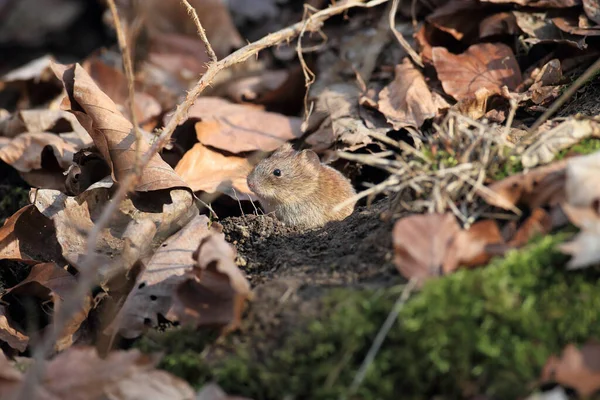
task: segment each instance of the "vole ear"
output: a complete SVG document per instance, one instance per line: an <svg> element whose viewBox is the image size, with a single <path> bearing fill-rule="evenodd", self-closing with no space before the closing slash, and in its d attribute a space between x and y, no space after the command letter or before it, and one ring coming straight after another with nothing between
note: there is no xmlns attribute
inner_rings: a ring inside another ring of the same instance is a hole
<svg viewBox="0 0 600 400"><path fill-rule="evenodd" d="M303 150L301 153L303 157L304 157L310 162L316 165L320 165L320 160L318 156L314 151L310 150L306 149L308 150Z"/></svg>
<svg viewBox="0 0 600 400"><path fill-rule="evenodd" d="M280 154L289 152L293 151L293 148L291 144L292 143L286 142L278 148L275 152L275 153Z"/></svg>

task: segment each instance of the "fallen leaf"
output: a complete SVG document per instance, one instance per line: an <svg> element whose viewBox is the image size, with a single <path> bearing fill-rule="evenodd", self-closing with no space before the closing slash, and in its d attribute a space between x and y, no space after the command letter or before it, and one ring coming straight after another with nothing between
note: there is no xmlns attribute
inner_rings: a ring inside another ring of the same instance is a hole
<svg viewBox="0 0 600 400"><path fill-rule="evenodd" d="M525 38L525 42L531 45L542 43L565 43L578 48L583 49L588 48L584 38L578 37L564 32L558 29L546 12L513 11L518 27L529 37Z"/></svg>
<svg viewBox="0 0 600 400"><path fill-rule="evenodd" d="M14 168L21 172L28 172L34 170L42 169L42 154L47 148L54 157L58 165L65 170L66 170L72 161L74 154L78 149L70 143L64 140L58 135L51 133L39 132L41 133L24 133L19 135L6 143L0 142L0 159Z"/></svg>
<svg viewBox="0 0 600 400"><path fill-rule="evenodd" d="M152 243L158 245L199 213L190 190L180 189L166 191L155 191L151 193L141 193L127 198L119 204L118 210L110 221L110 225L99 232L96 248L97 256L110 265L113 258L122 253L124 244L123 236L128 226L138 220L149 219L158 227ZM99 182L76 197L71 197L57 191L42 189L37 190L34 195L36 208L56 225L56 237L61 247L63 256L76 268L88 253L87 242L87 233L91 230L100 214L112 196L111 183Z"/></svg>
<svg viewBox="0 0 600 400"><path fill-rule="evenodd" d="M58 77L62 80L68 95L68 107L75 115L81 124L89 133L98 149L112 170L114 180L119 182L127 175L134 172L136 156L135 136L132 125L118 110L114 102L100 90L87 73L79 64L72 66L62 66L54 63L53 69ZM157 153L152 158L143 172L136 187L136 191L151 191L187 186ZM142 154L146 153L151 146L146 140L142 140L140 147Z"/></svg>
<svg viewBox="0 0 600 400"><path fill-rule="evenodd" d="M230 244L225 241L222 234L213 234L206 236L202 239L198 248L194 253L193 257L197 264L193 271L187 274L187 279L178 285L175 294L173 310L169 313L184 324L191 324L196 327L207 326L224 327L225 331L236 329L239 325L246 301L251 297L250 285L235 263L236 250Z"/></svg>
<svg viewBox="0 0 600 400"><path fill-rule="evenodd" d="M525 205L532 209L548 205L554 205L559 203L564 200L565 194L566 159L544 167L540 167L526 172L513 175L500 181L495 182L487 187L494 193L479 191L479 195L490 205L509 210L519 205Z"/></svg>
<svg viewBox="0 0 600 400"><path fill-rule="evenodd" d="M15 323L11 319L6 306L2 305L0 307L0 340L12 348L21 352L25 351L29 342L29 337L20 330L15 327ZM2 389L0 387L0 393L2 393Z"/></svg>
<svg viewBox="0 0 600 400"><path fill-rule="evenodd" d="M31 204L22 208L5 221L4 225L0 229L0 260L15 260L31 264L36 264L40 262L54 262L62 265L65 263L61 253L61 249L56 237L56 229L53 222L45 217Z"/></svg>
<svg viewBox="0 0 600 400"><path fill-rule="evenodd" d="M184 275L193 268L196 263L191 256L197 248L200 241L210 233L208 216L198 215L181 229L163 242L149 261L145 269L137 279L136 288L130 292L121 311L109 328L107 332L117 332L127 338L133 338L138 336L150 327L158 326L159 315L166 317L172 306L172 302L176 286L186 279Z"/></svg>
<svg viewBox="0 0 600 400"><path fill-rule="evenodd" d="M54 77L51 68L51 63L54 62L54 57L50 55L44 55L25 64L7 73L0 78L0 81L7 83L22 81L46 81Z"/></svg>
<svg viewBox="0 0 600 400"><path fill-rule="evenodd" d="M500 12L484 18L479 24L479 38L485 38L500 35L515 35L519 33L519 27L517 24L514 14L510 12Z"/></svg>
<svg viewBox="0 0 600 400"><path fill-rule="evenodd" d="M561 12L560 16L552 18L552 22L562 31L573 35L584 36L600 36L600 26L598 26L594 23L588 20L586 16L578 10L574 10L571 12ZM583 19L590 22L589 26L581 26L580 21Z"/></svg>
<svg viewBox="0 0 600 400"><path fill-rule="evenodd" d="M8 304L8 311L16 318L26 302L22 298L35 298L47 307L51 303L55 312L62 307L62 302L74 289L77 284L76 278L64 269L53 263L35 264L25 280L7 290L2 296L2 300ZM55 344L55 351L61 351L71 346L77 338L76 334L81 325L87 318L88 314L92 307L92 297L88 295L81 306L74 313L70 320L65 323ZM24 325L29 329L44 329L44 325L35 327ZM11 312L11 307L14 303L17 307L15 312Z"/></svg>
<svg viewBox="0 0 600 400"><path fill-rule="evenodd" d="M528 243L534 236L547 234L553 229L551 216L541 208L535 208L529 217L524 221L508 244L513 247L520 247Z"/></svg>
<svg viewBox="0 0 600 400"><path fill-rule="evenodd" d="M600 345L591 342L584 345L579 349L574 345L570 344L565 347L560 358L554 355L548 358L542 371L540 380L545 383L555 382L564 386L575 389L581 397L586 398L590 396L600 389L600 366L597 361L600 360Z"/></svg>
<svg viewBox="0 0 600 400"><path fill-rule="evenodd" d="M569 242L563 243L558 246L561 252L572 256L572 257L567 264L567 269L578 269L596 265L600 263L600 250L597 245L600 241L600 222L596 218L595 224L587 227L587 229L581 231Z"/></svg>
<svg viewBox="0 0 600 400"><path fill-rule="evenodd" d="M422 282L433 277L439 276L456 268L459 255L452 251L452 243L460 229L460 227L452 214L427 214L425 215L416 215L403 218L396 222L393 229L394 261L399 272L407 279L417 278Z"/></svg>
<svg viewBox="0 0 600 400"><path fill-rule="evenodd" d="M211 149L197 142L183 157L178 163L175 170L193 191L203 191L209 193L221 192L227 194L233 198L254 198L251 191L247 185L246 178L253 166L247 157L241 157L230 155L225 155Z"/></svg>
<svg viewBox="0 0 600 400"><path fill-rule="evenodd" d="M582 0L584 12L589 19L597 24L600 24L600 5L598 1L599 0Z"/></svg>
<svg viewBox="0 0 600 400"><path fill-rule="evenodd" d="M501 4L511 3L516 4L523 6L545 8L566 8L575 6L581 4L581 0L533 0L535 1L527 0L483 0L484 2L488 2L492 3Z"/></svg>
<svg viewBox="0 0 600 400"><path fill-rule="evenodd" d="M462 40L467 41L476 39L481 21L490 13L482 8L479 2L472 0L463 0L461 1L450 1L440 7L434 8L432 13L427 16L426 20L438 29L451 35L457 40Z"/></svg>
<svg viewBox="0 0 600 400"><path fill-rule="evenodd" d="M41 384L35 390L36 400L58 400L62 399L83 400L99 400L103 399L130 400L148 399L159 400L190 400L194 398L194 392L187 382L164 371L155 369L158 358L142 354L139 350L119 351L110 352L105 359L100 358L93 347L73 347L58 355L48 363ZM12 373L5 362L0 363L4 375L8 376L12 382L10 386L0 385L0 392L16 396L23 387L24 379L20 373Z"/></svg>
<svg viewBox="0 0 600 400"><path fill-rule="evenodd" d="M596 152L592 154L568 158L566 168L566 196L569 204L576 207L591 207L593 203L600 201L600 186L595 183L600 173L600 152Z"/></svg>
<svg viewBox="0 0 600 400"><path fill-rule="evenodd" d="M529 145L522 155L521 162L525 168L530 168L542 164L550 163L556 156L559 151L568 148L586 138L591 136L600 137L600 124L592 120L579 120L574 118L570 118L553 128L543 133L533 144Z"/></svg>
<svg viewBox="0 0 600 400"><path fill-rule="evenodd" d="M456 252L458 261L456 267L452 266L453 269L459 266L470 268L486 264L493 257L486 249L490 245L500 244L504 242L503 238L496 222L492 220L483 220L475 223L468 229L459 231L456 236L452 244L452 251ZM452 270L447 270L446 273Z"/></svg>
<svg viewBox="0 0 600 400"><path fill-rule="evenodd" d="M323 89L317 97L313 113L309 119L308 131L315 131L307 137L306 142L314 151L322 151L328 149L333 143L338 142L345 148L351 150L358 149L372 142L370 131L358 116L360 91L355 85L346 83L337 83Z"/></svg>
<svg viewBox="0 0 600 400"><path fill-rule="evenodd" d="M205 146L209 146L232 153L238 153L258 150L267 151L273 151L284 143L302 136L300 127L302 119L263 111L249 106L235 104L219 98L200 97L188 111L189 118L197 118L201 120L195 125L198 140Z"/></svg>
<svg viewBox="0 0 600 400"><path fill-rule="evenodd" d="M404 127L408 126L412 126L418 129L422 126L425 120L435 117L441 108L449 108L448 104L442 97L435 93L431 93L420 71L416 69L409 59L405 58L402 63L395 67L395 79L379 93L378 110L386 116L388 122L393 126L394 130L399 130Z"/></svg>
<svg viewBox="0 0 600 400"><path fill-rule="evenodd" d="M509 90L514 90L522 81L520 69L510 47L503 44L485 43L474 45L468 48L466 52L458 55L451 54L446 48L434 47L432 51L434 65L445 92L458 100L473 96L478 89L486 88L493 92L500 93L502 86L507 86Z"/></svg>

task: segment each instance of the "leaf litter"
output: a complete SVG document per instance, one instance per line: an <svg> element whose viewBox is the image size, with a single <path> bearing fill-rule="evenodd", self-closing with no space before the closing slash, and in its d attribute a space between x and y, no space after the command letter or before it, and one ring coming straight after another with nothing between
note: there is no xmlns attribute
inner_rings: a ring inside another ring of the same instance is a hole
<svg viewBox="0 0 600 400"><path fill-rule="evenodd" d="M403 5L396 16L395 34L403 33L408 44L390 39L389 8L371 7L346 13L343 22L328 18L336 7L351 9L357 4L317 2L303 11L284 1L219 2L214 0L190 1L221 64L212 63L209 48L198 36L198 25L178 1L164 2L117 1L134 66L134 82L128 82L117 46L87 48L67 60L47 55L27 63L17 59L0 66L0 159L30 186L30 205L10 211L0 231L0 262L7 272L17 265L21 270L11 282L0 280L0 340L4 346L2 394L27 393L23 383L39 366L30 360L25 375L13 367L19 355L32 355L49 331L58 330L43 380L33 389L38 398L165 398L240 399L258 396L254 390L231 396L212 383L196 394L189 384L157 368L158 358L123 349L122 339L137 340L157 330L171 330L182 324L200 334L216 327L222 337L197 356L207 363L231 353L232 344L249 343L255 347L249 363L273 352L286 336L319 313L322 299L332 286L388 288L411 279L423 287L463 269L484 268L492 259L506 257L535 238L558 232L572 232L558 248L570 258L565 269L594 269L600 262L597 246L600 231L597 151L589 155L566 153L582 143L595 143L599 134L594 113L558 118L542 116L597 56L597 4L564 0L419 3L414 13ZM362 200L348 219L310 232L286 226L263 213L245 179L258 160L288 141L313 151L351 178ZM537 383L556 382L587 397L598 389L594 345L567 346L561 358L549 357ZM141 173L135 164L149 151L199 76L217 67L222 75L189 107L172 138ZM304 30L320 34L303 35L298 52L281 38L277 48L265 49L264 34L320 14L318 25L296 25L294 36ZM228 61L249 37L259 40L260 55L228 68ZM85 289L77 308L64 302L91 275L95 285ZM18 42L39 42L39 36L18 36L10 23L0 31ZM139 171L134 188L117 204L111 199ZM489 388L461 380L457 385L486 397ZM425 67L413 63L407 45L416 50ZM113 30L118 24L107 10L103 20ZM73 309L66 320L57 320L64 306ZM114 211L106 221L102 212L113 204ZM530 128L539 118L544 124L534 133ZM51 29L64 29L67 18ZM37 13L19 8L13 13ZM414 28L406 17L418 19ZM24 316L39 315L38 322Z"/></svg>

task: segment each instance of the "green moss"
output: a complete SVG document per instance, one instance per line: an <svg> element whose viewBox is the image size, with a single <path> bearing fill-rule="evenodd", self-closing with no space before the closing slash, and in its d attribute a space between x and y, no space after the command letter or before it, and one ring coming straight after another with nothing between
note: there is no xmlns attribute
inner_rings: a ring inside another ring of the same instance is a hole
<svg viewBox="0 0 600 400"><path fill-rule="evenodd" d="M525 250L515 251L483 268L469 271L465 270L429 283L405 305L357 392L346 398L354 399L428 399L440 394L446 398L459 398L469 393L483 393L496 398L515 398L528 392L548 356L559 352L565 344L600 337L600 292L597 288L600 275L596 270L564 271L565 257L553 249L565 236L557 235L539 239ZM375 336L402 290L402 286L378 290L336 289L322 300L324 313L320 319L310 321L290 336L273 352L259 360L253 356L251 345L236 345L235 353L215 361L200 355L201 346L185 344L184 339L163 343L167 354L163 361L163 367L197 384L214 379L228 391L257 399L280 399L289 394L298 399L336 399L345 395Z"/></svg>
<svg viewBox="0 0 600 400"><path fill-rule="evenodd" d="M563 159L566 155L570 153L574 153L580 155L585 155L593 153L600 150L600 138L589 137L580 141L580 142L569 148L559 152L556 158L557 160Z"/></svg>

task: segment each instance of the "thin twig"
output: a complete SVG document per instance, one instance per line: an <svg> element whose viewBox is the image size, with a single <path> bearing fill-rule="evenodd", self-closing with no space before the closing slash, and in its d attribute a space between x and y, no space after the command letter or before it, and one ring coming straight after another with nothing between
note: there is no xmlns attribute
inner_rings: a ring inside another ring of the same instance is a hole
<svg viewBox="0 0 600 400"><path fill-rule="evenodd" d="M398 315L404 306L419 281L417 278L412 278L406 285L391 310L376 336L356 375L355 376L346 396L341 396L342 399L352 396L361 385L369 368L373 362L382 345L390 330L396 321Z"/></svg>
<svg viewBox="0 0 600 400"><path fill-rule="evenodd" d="M389 15L389 22L390 28L401 45L411 58L415 64L424 69L424 65L421 58L404 38L402 34L396 29L395 22L396 15L399 3L399 0L394 0Z"/></svg>
<svg viewBox="0 0 600 400"><path fill-rule="evenodd" d="M206 48L206 51L209 57L212 62L217 62L218 60L217 56L209 42L207 37L206 32L201 23L198 16L196 11L187 0L181 0L182 4L186 7L188 13L191 17L196 26L199 35Z"/></svg>
<svg viewBox="0 0 600 400"><path fill-rule="evenodd" d="M139 127L135 110L135 83L131 55L129 50L125 33L123 31L123 26L119 16L117 8L114 0L108 0L108 4L111 12L117 36L118 42L122 57L123 65L128 86L128 106L132 121L135 137L135 159L134 170L137 176L141 174L140 162L142 138L142 134Z"/></svg>

